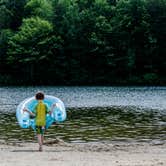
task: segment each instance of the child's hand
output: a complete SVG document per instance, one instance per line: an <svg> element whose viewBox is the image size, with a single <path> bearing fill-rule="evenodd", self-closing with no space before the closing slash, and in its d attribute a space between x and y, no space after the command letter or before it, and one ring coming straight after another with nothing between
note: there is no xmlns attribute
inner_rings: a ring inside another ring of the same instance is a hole
<svg viewBox="0 0 166 166"><path fill-rule="evenodd" d="M55 102L53 105L52 103L51 109L49 113L51 115L55 107L57 107L57 104Z"/></svg>
<svg viewBox="0 0 166 166"><path fill-rule="evenodd" d="M28 114L29 112L25 107L23 110L23 113L27 112Z"/></svg>
<svg viewBox="0 0 166 166"><path fill-rule="evenodd" d="M57 104L55 103L51 106L56 107L57 107Z"/></svg>

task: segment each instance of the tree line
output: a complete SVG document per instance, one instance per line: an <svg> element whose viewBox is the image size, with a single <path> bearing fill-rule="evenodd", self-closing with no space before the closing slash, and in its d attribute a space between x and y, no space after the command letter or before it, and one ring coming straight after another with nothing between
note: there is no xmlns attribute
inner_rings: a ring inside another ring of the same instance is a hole
<svg viewBox="0 0 166 166"><path fill-rule="evenodd" d="M3 85L165 85L166 81L165 73L166 69L166 0L0 0L0 84Z"/></svg>

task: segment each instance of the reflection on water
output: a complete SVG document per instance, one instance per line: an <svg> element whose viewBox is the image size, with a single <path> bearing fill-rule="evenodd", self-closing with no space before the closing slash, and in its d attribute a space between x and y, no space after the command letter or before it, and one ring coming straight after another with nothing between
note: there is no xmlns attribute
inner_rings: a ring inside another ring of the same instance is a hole
<svg viewBox="0 0 166 166"><path fill-rule="evenodd" d="M63 123L51 126L46 133L47 139L53 139L58 137L68 142L78 142L97 141L130 140L130 139L138 141L142 140L146 141L155 140L166 140L166 87L46 87L0 87L0 141L5 140L10 142L29 141L36 141L35 135L32 129L20 129L16 121L15 112L17 105L26 98L34 95L39 90L48 95L53 95L61 99L65 104L67 108L68 116L67 120Z"/></svg>
<svg viewBox="0 0 166 166"><path fill-rule="evenodd" d="M78 142L101 141L109 141L124 140L128 141L131 139L137 141L144 140L148 141L155 140L166 140L166 118L165 114L162 114L157 111L153 110L149 111L144 110L144 111L135 108L129 107L120 108L98 107L92 108L71 108L67 110L68 114L68 119L63 123L57 124L49 128L46 133L46 139L54 139L57 137L62 139L68 142ZM5 140L11 142L36 141L35 135L32 129L20 129L16 121L15 114L10 112L8 113L1 113L0 126L0 140Z"/></svg>

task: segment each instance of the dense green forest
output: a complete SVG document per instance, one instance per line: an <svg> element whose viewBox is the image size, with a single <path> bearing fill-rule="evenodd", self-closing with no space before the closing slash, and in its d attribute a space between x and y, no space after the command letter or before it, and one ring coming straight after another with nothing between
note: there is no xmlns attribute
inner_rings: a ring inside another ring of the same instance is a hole
<svg viewBox="0 0 166 166"><path fill-rule="evenodd" d="M166 85L166 27L166 0L0 0L0 84L3 85Z"/></svg>

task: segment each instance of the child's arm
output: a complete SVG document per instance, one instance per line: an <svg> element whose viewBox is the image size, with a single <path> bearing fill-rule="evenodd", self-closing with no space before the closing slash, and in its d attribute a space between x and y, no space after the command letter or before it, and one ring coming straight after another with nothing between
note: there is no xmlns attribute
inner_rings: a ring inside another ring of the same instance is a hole
<svg viewBox="0 0 166 166"><path fill-rule="evenodd" d="M53 111L54 108L58 106L57 105L55 102L51 107L49 114L51 115Z"/></svg>
<svg viewBox="0 0 166 166"><path fill-rule="evenodd" d="M36 115L27 109L25 108L24 107L23 112L26 112L33 116L34 116Z"/></svg>

